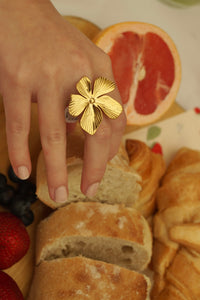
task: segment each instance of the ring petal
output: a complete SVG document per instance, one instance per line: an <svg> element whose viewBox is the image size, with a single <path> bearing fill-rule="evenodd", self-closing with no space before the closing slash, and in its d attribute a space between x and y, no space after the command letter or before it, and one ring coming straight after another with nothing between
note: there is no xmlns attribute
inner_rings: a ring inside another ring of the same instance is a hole
<svg viewBox="0 0 200 300"><path fill-rule="evenodd" d="M94 106L91 104L89 104L86 108L81 118L80 123L81 128L87 132L88 133L92 135L95 133L101 122L103 118L103 116L102 112L99 108Z"/></svg>
<svg viewBox="0 0 200 300"><path fill-rule="evenodd" d="M96 103L103 111L108 117L114 119L118 117L121 114L122 110L123 109L121 104L109 96L107 95L106 95L99 97L96 101Z"/></svg>
<svg viewBox="0 0 200 300"><path fill-rule="evenodd" d="M85 76L84 77L83 76L77 84L76 87L78 91L82 96L86 98L90 98L91 96L92 90L91 86L91 82L89 78Z"/></svg>
<svg viewBox="0 0 200 300"><path fill-rule="evenodd" d="M86 107L88 104L88 100L82 96L81 95L73 94L71 96L71 100L69 104L68 110L70 114L71 115L75 117L80 115Z"/></svg>
<svg viewBox="0 0 200 300"><path fill-rule="evenodd" d="M103 77L100 77L96 79L94 83L93 96L96 98L112 91L115 89L115 83L110 80L107 79Z"/></svg>

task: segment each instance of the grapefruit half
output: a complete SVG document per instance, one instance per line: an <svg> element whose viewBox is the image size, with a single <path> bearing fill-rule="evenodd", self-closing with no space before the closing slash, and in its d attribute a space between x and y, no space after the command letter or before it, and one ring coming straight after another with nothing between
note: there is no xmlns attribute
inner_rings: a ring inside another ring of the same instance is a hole
<svg viewBox="0 0 200 300"><path fill-rule="evenodd" d="M181 66L179 54L173 41L167 33L158 27L149 23L133 22L123 22L111 26L101 31L94 39L94 43L107 53L111 59L114 76L120 92L124 106L127 118L127 124L134 125L144 125L152 123L159 119L171 106L174 102L180 85L181 77Z"/></svg>

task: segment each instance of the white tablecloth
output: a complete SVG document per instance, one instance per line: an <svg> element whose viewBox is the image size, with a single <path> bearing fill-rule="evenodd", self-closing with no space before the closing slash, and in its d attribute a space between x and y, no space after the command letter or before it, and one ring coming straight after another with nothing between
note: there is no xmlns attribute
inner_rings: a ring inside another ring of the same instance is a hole
<svg viewBox="0 0 200 300"><path fill-rule="evenodd" d="M85 18L99 26L102 29L115 23L127 21L140 21L154 24L160 27L168 33L174 41L176 45L180 55L182 66L182 79L180 89L176 100L183 108L187 110L197 106L200 107L200 5L196 5L185 8L176 8L165 4L157 0L52 0L52 2L58 11L63 15L73 15Z"/></svg>

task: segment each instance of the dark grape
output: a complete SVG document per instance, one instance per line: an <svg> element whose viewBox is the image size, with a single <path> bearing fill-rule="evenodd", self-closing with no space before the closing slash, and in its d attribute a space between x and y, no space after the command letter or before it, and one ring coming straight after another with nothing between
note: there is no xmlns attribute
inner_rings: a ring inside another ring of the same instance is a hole
<svg viewBox="0 0 200 300"><path fill-rule="evenodd" d="M5 175L1 173L0 174L0 190L4 189L7 184L7 179Z"/></svg>
<svg viewBox="0 0 200 300"><path fill-rule="evenodd" d="M24 182L19 183L18 188L18 193L24 195L34 195L36 191L36 187L35 184L31 183L33 182L28 181L24 181Z"/></svg>
<svg viewBox="0 0 200 300"><path fill-rule="evenodd" d="M28 226L33 223L34 219L34 215L31 209L28 210L24 213L26 214L23 214L20 218L24 225L27 226Z"/></svg>
<svg viewBox="0 0 200 300"><path fill-rule="evenodd" d="M8 185L6 185L0 192L0 204L4 206L9 206L15 194L15 190L12 186Z"/></svg>
<svg viewBox="0 0 200 300"><path fill-rule="evenodd" d="M34 203L37 199L36 190L36 186L29 180L22 180L16 176L11 165L9 166L8 172L8 176L11 181L17 184L16 189L10 185L8 185L6 176L0 172L0 204L10 210L10 212L21 219L25 226L30 225L34 220L34 216L33 212L30 207L32 203Z"/></svg>
<svg viewBox="0 0 200 300"><path fill-rule="evenodd" d="M26 213L26 211L30 209L30 202L26 201L26 200L23 195L15 195L12 200L9 207L12 213L17 216L20 217L24 214Z"/></svg>

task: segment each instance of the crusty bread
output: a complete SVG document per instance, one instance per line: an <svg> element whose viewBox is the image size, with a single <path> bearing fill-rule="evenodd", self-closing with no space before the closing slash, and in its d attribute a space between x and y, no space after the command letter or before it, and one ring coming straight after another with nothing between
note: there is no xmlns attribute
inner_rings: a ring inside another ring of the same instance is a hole
<svg viewBox="0 0 200 300"><path fill-rule="evenodd" d="M165 162L163 156L159 154L152 152L150 148L143 142L138 140L131 139L127 139L125 145L129 159L129 165L142 177L141 184L141 189L138 200L136 201L134 206L147 218L153 215L155 211L155 196L161 180L166 170Z"/></svg>
<svg viewBox="0 0 200 300"><path fill-rule="evenodd" d="M139 212L133 208L125 207L122 205L112 205L95 202L77 202L58 209L40 223L38 227L36 245L36 263L38 264L45 260L52 260L56 258L68 257L82 255L91 258L119 265L127 268L141 271L145 269L150 261L152 252L152 238L150 229L148 224L144 217Z"/></svg>
<svg viewBox="0 0 200 300"><path fill-rule="evenodd" d="M115 299L122 300L149 300L149 295L150 283L148 278L143 275L115 265L82 257L75 257L71 258L61 258L49 261L43 261L40 265L36 267L34 277L28 298L27 300L56 300L65 299L82 300L86 299L95 300L111 300Z"/></svg>
<svg viewBox="0 0 200 300"><path fill-rule="evenodd" d="M67 204L76 201L89 201L87 200L106 202L111 204L122 203L128 206L134 206L139 197L139 193L141 189L141 185L140 184L141 178L133 168L129 166L129 158L123 145L121 145L117 154L107 165L106 171L102 180L99 186L97 194L93 197L89 199L81 192L80 188L83 160L83 141L78 135L77 139L73 136L68 141L67 161L66 161L68 173L68 182L69 194ZM38 159L37 166L37 172L36 181L37 191L36 191L38 198L48 206L54 209L66 205L66 203L62 204L54 202L50 197L48 191L43 153L41 152ZM80 142L77 144L77 140Z"/></svg>
<svg viewBox="0 0 200 300"><path fill-rule="evenodd" d="M89 201L106 202L111 204L122 203L128 206L137 208L147 219L152 216L155 210L155 194L165 170L165 163L162 155L154 153L151 150L145 143L137 140L126 140L126 148L122 145L121 145L117 154L107 165L107 169L98 189L97 195L89 199L81 192L80 188L83 160L83 139L73 136L69 139L68 146L67 166L68 172L68 182L69 192L68 203L76 201ZM37 194L39 199L47 205L54 209L67 204L55 203L49 196L46 178L46 174L43 153L41 152L38 159L37 168ZM77 145L77 140L79 141Z"/></svg>
<svg viewBox="0 0 200 300"><path fill-rule="evenodd" d="M200 299L200 287L199 283L200 277L200 241L199 237L200 227L200 151L196 151L188 148L182 148L177 153L168 168L166 174L163 179L161 187L158 189L156 199L158 211L154 217L154 224L153 233L155 241L154 242L152 262L153 269L155 273L154 279L154 283L151 296L153 300L177 299L186 300Z"/></svg>

